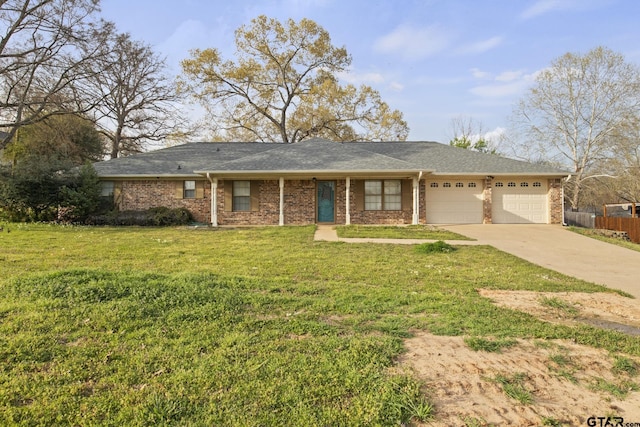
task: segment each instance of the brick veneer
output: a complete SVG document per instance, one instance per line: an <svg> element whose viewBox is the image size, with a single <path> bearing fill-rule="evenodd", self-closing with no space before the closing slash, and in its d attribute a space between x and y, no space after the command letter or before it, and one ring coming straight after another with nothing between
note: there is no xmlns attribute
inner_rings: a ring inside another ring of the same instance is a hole
<svg viewBox="0 0 640 427"><path fill-rule="evenodd" d="M484 179L483 198L483 224L492 224L492 178L488 177Z"/></svg>
<svg viewBox="0 0 640 427"><path fill-rule="evenodd" d="M117 182L120 190L116 200L117 207L121 210L139 210L162 206L173 208L182 207L187 208L198 222L210 223L211 218L211 201L210 182L201 180L196 183L203 188L200 199L185 199L176 197L176 188L182 185L182 181L157 179L155 180L129 180ZM258 209L254 212L233 212L229 209L225 209L225 182L220 179L217 194L218 225L279 225L279 180L260 180ZM316 220L316 183L311 180L285 180L284 189L284 224L289 225L315 224ZM352 183L350 206L350 218L352 224L412 224L412 206L404 206L402 211L373 211L357 210L358 205L354 196ZM562 222L562 183L560 179L548 179L550 215L550 223L557 224ZM346 180L336 180L335 205L335 224L344 224L346 220ZM491 179L485 179L483 209L485 223L491 224ZM425 196L426 190L424 179L419 183L419 223L426 224Z"/></svg>
<svg viewBox="0 0 640 427"><path fill-rule="evenodd" d="M210 187L207 181L197 181L197 185L204 187L203 197L196 199L176 198L176 186L182 186L183 181L169 180L157 180L134 180L120 181L116 184L120 187L120 194L116 196L115 204L119 210L143 210L154 207L185 208L189 210L196 221L210 223Z"/></svg>
<svg viewBox="0 0 640 427"><path fill-rule="evenodd" d="M562 184L561 179L548 179L548 185L549 215L549 222L552 224L561 224L563 217L563 199Z"/></svg>

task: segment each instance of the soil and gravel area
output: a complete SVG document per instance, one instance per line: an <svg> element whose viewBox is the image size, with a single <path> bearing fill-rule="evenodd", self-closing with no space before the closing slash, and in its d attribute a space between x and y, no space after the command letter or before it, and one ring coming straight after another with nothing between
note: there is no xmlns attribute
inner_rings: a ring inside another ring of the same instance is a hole
<svg viewBox="0 0 640 427"><path fill-rule="evenodd" d="M425 383L425 392L435 407L435 419L424 425L437 426L465 426L507 425L514 426L558 425L587 425L588 417L619 416L627 422L640 424L640 390L640 375L632 369L624 370L621 366L633 366L640 372L640 358L624 355L616 355L604 350L578 344L565 340L516 340L515 344L504 348L499 352L474 351L464 341L463 337L436 336L428 333L421 333L406 341L407 352L400 361L400 365L410 367ZM620 330L633 335L640 331L640 303L636 300L609 293L549 293L522 291L503 291L480 289L480 294L498 305L529 313L545 321L571 325L581 322Z"/></svg>

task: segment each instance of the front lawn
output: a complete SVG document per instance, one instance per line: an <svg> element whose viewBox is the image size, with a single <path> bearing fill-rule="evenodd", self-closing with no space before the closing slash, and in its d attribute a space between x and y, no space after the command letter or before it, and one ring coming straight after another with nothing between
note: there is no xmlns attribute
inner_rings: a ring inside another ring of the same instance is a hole
<svg viewBox="0 0 640 427"><path fill-rule="evenodd" d="M336 226L338 237L347 238L378 238L401 239L447 240L473 240L456 233L435 227L426 225L392 226L375 226L350 225L346 226Z"/></svg>
<svg viewBox="0 0 640 427"><path fill-rule="evenodd" d="M561 338L640 356L640 344L636 338L588 327L568 327L541 322L529 315L496 306L478 294L476 288L598 292L604 288L540 268L486 246L460 246L455 252L423 254L406 245L352 244L313 241L314 227L280 227L236 229L66 227L10 224L11 233L0 232L0 402L0 425L296 425L394 425L428 417L432 408L412 374L395 368L394 359L403 352L403 340L416 330L428 330L435 334L508 339L523 337L544 339Z"/></svg>

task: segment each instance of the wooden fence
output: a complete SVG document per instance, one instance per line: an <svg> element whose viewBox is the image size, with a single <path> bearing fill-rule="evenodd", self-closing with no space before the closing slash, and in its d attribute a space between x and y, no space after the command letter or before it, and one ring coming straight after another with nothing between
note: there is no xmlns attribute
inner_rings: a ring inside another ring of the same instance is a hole
<svg viewBox="0 0 640 427"><path fill-rule="evenodd" d="M635 243L640 243L640 218L612 217L601 217L599 216L595 218L595 228L619 231L625 231L628 235L631 241Z"/></svg>
<svg viewBox="0 0 640 427"><path fill-rule="evenodd" d="M588 228L595 228L595 219L596 215L592 213L583 212L579 212L565 211L565 223L568 225L583 227Z"/></svg>

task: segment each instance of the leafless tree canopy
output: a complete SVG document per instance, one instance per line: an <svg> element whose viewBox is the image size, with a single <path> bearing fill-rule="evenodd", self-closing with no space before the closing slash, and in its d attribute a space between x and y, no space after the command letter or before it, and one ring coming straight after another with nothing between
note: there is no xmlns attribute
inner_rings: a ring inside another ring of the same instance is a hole
<svg viewBox="0 0 640 427"><path fill-rule="evenodd" d="M89 80L89 90L95 99L100 99L92 112L97 125L101 131L110 141L110 152L111 158L142 151L145 142L162 139L178 131L177 127L186 121L181 119L176 103L179 99L176 92L173 80L166 75L166 63L148 45L132 40L129 34L118 34L114 32L109 37L103 48L98 60L90 63L93 68Z"/></svg>
<svg viewBox="0 0 640 427"><path fill-rule="evenodd" d="M86 111L92 107L91 100L85 97L84 82L87 76L86 63L95 59L106 32L112 25L97 19L98 0L0 0L0 88L0 129L7 134L0 143L0 148L4 147L11 139L19 127L36 122L54 113Z"/></svg>
<svg viewBox="0 0 640 427"><path fill-rule="evenodd" d="M557 59L537 77L535 85L515 109L516 122L525 137L524 146L544 158L570 170L572 175L566 189L572 208L577 209L580 203L581 193L588 181L608 174L600 168L606 160L616 157L619 146L616 138L629 123L637 118L640 105L640 72L636 66L626 62L623 56L603 47L598 47L583 55L568 53Z"/></svg>

